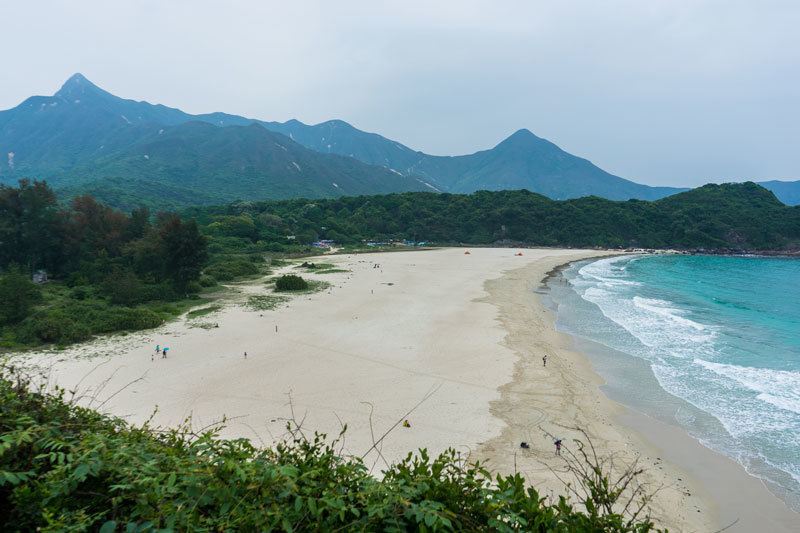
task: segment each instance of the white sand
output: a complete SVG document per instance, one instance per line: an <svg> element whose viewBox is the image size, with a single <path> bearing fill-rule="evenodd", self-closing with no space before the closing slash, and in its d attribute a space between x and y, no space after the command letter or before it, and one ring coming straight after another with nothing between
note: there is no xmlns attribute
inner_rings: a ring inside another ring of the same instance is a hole
<svg viewBox="0 0 800 533"><path fill-rule="evenodd" d="M554 464L551 441L542 434L544 430L567 437L574 435L564 426L584 426L604 452L615 452L625 461L643 454L649 483L666 486L654 504L654 513L663 523L676 530L710 530L715 521L713 510L685 474L654 459L657 452L614 420L622 409L599 393L599 379L583 356L570 351L567 340L553 329L552 318L532 293L550 269L566 262L602 253L583 250L525 249L520 258L514 249L476 249L467 255L460 249L324 257L351 272L315 276L333 283L331 290L294 297L287 305L271 311L250 311L230 301L221 311L194 321L218 323L220 328L200 329L183 320L144 334L111 337L55 353L25 354L24 359L49 369L51 383L97 395L94 405L139 424L154 415L155 425L176 425L191 415L193 427L201 427L228 416L224 436L242 436L266 443L285 434L290 394L295 417L307 430L338 434L343 422L348 426L343 452L360 456L409 412L410 428L397 427L366 460L377 469L420 447L437 454L450 446L489 461L490 466L504 472L521 471L547 496L560 488L544 464ZM269 294L262 280L239 286L243 294ZM156 344L171 347L168 359L151 358ZM522 439L532 443L531 449L519 454ZM550 355L547 369L541 368L541 354Z"/></svg>
<svg viewBox="0 0 800 533"><path fill-rule="evenodd" d="M587 255L586 251L526 250L521 258L511 249L475 249L467 256L461 248L433 251L334 256L323 259L351 272L315 276L333 283L332 290L294 297L288 305L271 311L252 311L230 304L219 312L198 320L217 323L220 327L206 330L175 322L155 332L114 337L41 358L42 365L60 360L52 373L54 382L69 389L82 379L81 389L93 389L114 373L100 396L104 398L137 378L145 377L104 404L103 409L138 423L148 419L157 405L156 425L174 425L191 415L195 426L201 427L227 415L227 436L259 437L265 441L284 434L290 393L296 416L310 429L338 435L341 420L348 424L345 452L362 455L372 444L369 422L370 405L374 406L373 429L380 436L429 393L436 392L410 415L411 429L399 428L383 443L382 454L391 462L422 446L437 453L451 446L471 450L486 439L499 434L504 424L490 413L490 402L499 398L498 387L510 381L516 353L500 345L506 333L496 320L497 310L491 303L474 301L485 296L484 282L508 269L545 260L549 266ZM156 344L170 347L169 358L150 360ZM270 293L261 281L243 288L247 293ZM83 379L101 360L106 362Z"/></svg>

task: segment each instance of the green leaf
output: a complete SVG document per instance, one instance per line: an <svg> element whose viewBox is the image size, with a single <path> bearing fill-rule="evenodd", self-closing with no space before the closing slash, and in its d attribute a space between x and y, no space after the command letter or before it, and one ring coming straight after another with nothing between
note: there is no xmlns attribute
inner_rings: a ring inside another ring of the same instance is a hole
<svg viewBox="0 0 800 533"><path fill-rule="evenodd" d="M117 523L116 521L110 520L104 523L99 529L99 533L113 533L116 531Z"/></svg>
<svg viewBox="0 0 800 533"><path fill-rule="evenodd" d="M78 478L85 479L85 478L88 473L90 469L90 468L88 464L82 463L84 464L81 464L76 468L74 472L74 476Z"/></svg>

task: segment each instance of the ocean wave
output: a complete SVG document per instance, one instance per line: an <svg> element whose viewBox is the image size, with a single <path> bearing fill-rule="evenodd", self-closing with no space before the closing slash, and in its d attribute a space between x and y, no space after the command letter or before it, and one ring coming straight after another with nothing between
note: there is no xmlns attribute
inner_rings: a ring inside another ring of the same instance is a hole
<svg viewBox="0 0 800 533"><path fill-rule="evenodd" d="M785 487L797 494L800 483L800 373L797 364L794 333L785 326L786 318L797 314L770 315L765 304L774 285L768 285L770 270L745 289L739 284L731 283L726 264L715 260L686 258L676 267L674 261L646 258L634 268L631 257L616 257L579 265L568 274L569 285L576 296L590 305L575 316L585 319L575 325L580 335L648 362L660 387L710 417L696 416L691 408L675 417L706 445L736 459L752 473ZM774 364L775 368L758 368L753 365Z"/></svg>
<svg viewBox="0 0 800 533"><path fill-rule="evenodd" d="M596 305L604 316L623 328L645 346L651 349L647 358L651 360L665 356L694 357L700 349L705 353L714 348L713 343L716 333L712 327L687 318L689 311L680 309L671 302L634 296L622 291L611 290L607 287L594 286L585 288L581 294L582 298Z"/></svg>
<svg viewBox="0 0 800 533"><path fill-rule="evenodd" d="M627 275L626 268L635 258L621 256L595 261L584 266L578 271L579 277L573 279L571 282L581 284L594 284L611 288L616 286L631 287L641 286L641 283L628 279L623 278Z"/></svg>
<svg viewBox="0 0 800 533"><path fill-rule="evenodd" d="M633 300L635 306L641 309L665 318L682 326L687 326L698 331L708 331L709 327L698 322L685 318L689 311L675 307L671 302L655 299L651 299L635 296Z"/></svg>
<svg viewBox="0 0 800 533"><path fill-rule="evenodd" d="M723 376L756 393L756 398L784 410L790 411L796 414L800 414L800 372L748 367L719 363L696 359L695 363L719 375Z"/></svg>

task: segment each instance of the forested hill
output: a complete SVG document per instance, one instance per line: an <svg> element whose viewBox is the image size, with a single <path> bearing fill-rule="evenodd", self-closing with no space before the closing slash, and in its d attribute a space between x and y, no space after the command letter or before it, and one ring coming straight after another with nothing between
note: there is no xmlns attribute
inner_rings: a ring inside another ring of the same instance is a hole
<svg viewBox="0 0 800 533"><path fill-rule="evenodd" d="M516 243L547 246L602 247L700 248L742 250L796 250L800 248L800 207L789 207L778 201L774 194L755 183L708 185L653 202L633 200L611 201L595 197L556 201L528 191L479 192L469 195L422 193L403 193L380 196L349 197L327 200L291 200L272 202L239 202L228 206L190 209L185 214L196 218L206 232L216 237L253 243L285 243L287 234L295 236L296 242L309 242L318 238L328 238L344 244L372 240L405 239L435 243L468 243L473 244Z"/></svg>
<svg viewBox="0 0 800 533"><path fill-rule="evenodd" d="M225 203L241 198L276 199L302 196L319 197L427 190L434 190L420 180L348 157L311 150L252 121L223 122L230 127L211 125L224 120L222 113L194 117L174 108L122 99L97 87L81 75L74 75L54 96L29 98L15 108L0 112L0 183L11 185L24 178L45 180L64 197L73 197L89 192L108 204L127 209L145 205L163 209L178 206Z"/></svg>

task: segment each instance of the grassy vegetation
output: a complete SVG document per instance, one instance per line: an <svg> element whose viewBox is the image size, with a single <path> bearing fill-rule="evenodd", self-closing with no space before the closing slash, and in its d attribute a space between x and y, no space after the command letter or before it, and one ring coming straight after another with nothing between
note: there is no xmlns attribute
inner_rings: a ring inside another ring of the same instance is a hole
<svg viewBox="0 0 800 533"><path fill-rule="evenodd" d="M329 288L333 285L327 281L317 280L307 280L308 288L303 293L310 293L319 292Z"/></svg>
<svg viewBox="0 0 800 533"><path fill-rule="evenodd" d="M309 272L317 274L340 273L349 272L349 270L338 268L334 264L330 263L317 263L304 261L302 264L296 266L295 268L300 268L304 269Z"/></svg>
<svg viewBox="0 0 800 533"><path fill-rule="evenodd" d="M196 318L210 314L222 309L222 305L211 305L209 306L192 310L187 313L187 318L191 319Z"/></svg>
<svg viewBox="0 0 800 533"><path fill-rule="evenodd" d="M212 278L217 282L228 282L241 279L246 279L269 274L270 271L262 254L213 254L208 265L203 270L203 274Z"/></svg>
<svg viewBox="0 0 800 533"><path fill-rule="evenodd" d="M271 310L278 308L284 303L286 303L289 299L288 297L275 295L252 295L247 298L246 307L252 310L258 311Z"/></svg>
<svg viewBox="0 0 800 533"><path fill-rule="evenodd" d="M64 391L55 396L32 393L31 384L12 372L0 373L0 514L0 531L101 531L171 532L176 531L434 531L633 532L642 533L653 530L653 523L637 514L620 514L612 510L624 498L600 468L586 465L590 475L585 500L572 503L563 498L550 503L520 476L494 476L481 466L467 463L453 449L433 458L423 450L386 469L381 479L371 476L362 459L337 454L337 443L319 435L307 440L295 425L289 424L290 437L267 448L258 448L245 439L221 440L218 427L197 434L187 427L155 431L70 404L70 398Z"/></svg>
<svg viewBox="0 0 800 533"><path fill-rule="evenodd" d="M330 268L326 269L323 269L315 271L316 274L325 274L340 273L344 273L351 272L350 270L338 268Z"/></svg>
<svg viewBox="0 0 800 533"><path fill-rule="evenodd" d="M200 295L193 295L185 298L165 300L151 300L134 306L116 305L96 287L89 285L70 286L62 282L50 282L41 286L41 300L23 321L0 326L0 349L10 350L31 348L43 344L65 345L90 339L93 335L117 332L127 332L153 328L180 315L206 301Z"/></svg>

